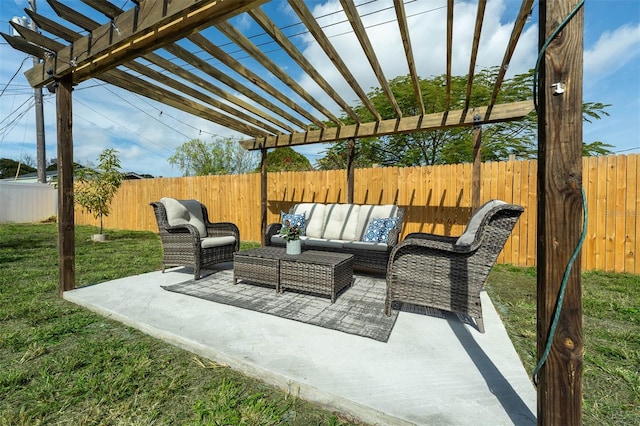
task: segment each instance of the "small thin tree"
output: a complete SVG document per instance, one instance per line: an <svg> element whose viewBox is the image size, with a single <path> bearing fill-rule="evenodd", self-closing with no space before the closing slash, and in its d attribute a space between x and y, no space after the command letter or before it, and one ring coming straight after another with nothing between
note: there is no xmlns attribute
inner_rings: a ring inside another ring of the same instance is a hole
<svg viewBox="0 0 640 426"><path fill-rule="evenodd" d="M76 178L75 187L75 202L101 222L99 234L103 234L103 216L108 216L110 212L110 203L121 185L124 175L120 170L121 166L117 150L110 148L104 150L98 157L99 164L95 169L91 168L77 168L75 174Z"/></svg>

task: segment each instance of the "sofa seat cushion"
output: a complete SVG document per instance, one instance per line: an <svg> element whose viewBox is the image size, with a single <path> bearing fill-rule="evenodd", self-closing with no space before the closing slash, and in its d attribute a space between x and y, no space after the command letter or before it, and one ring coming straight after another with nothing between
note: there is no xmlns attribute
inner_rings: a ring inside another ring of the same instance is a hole
<svg viewBox="0 0 640 426"><path fill-rule="evenodd" d="M357 238L358 224L358 214L360 209L360 205L352 204L330 204L325 207L324 218L324 230L322 234L322 238L327 239L331 239L352 241Z"/></svg>
<svg viewBox="0 0 640 426"><path fill-rule="evenodd" d="M197 200L177 200L173 198L163 197L160 201L164 206L167 213L167 219L170 226L176 226L188 224L195 226L198 230L201 237L206 237L207 233L202 214L202 210L201 203Z"/></svg>
<svg viewBox="0 0 640 426"><path fill-rule="evenodd" d="M381 251L383 252L388 250L388 246L386 243L374 242L350 241L348 241L343 243L343 248L347 249L360 250L366 250Z"/></svg>
<svg viewBox="0 0 640 426"><path fill-rule="evenodd" d="M284 245L286 244L286 240L284 238L281 234L276 234L271 237L271 243L275 245Z"/></svg>
<svg viewBox="0 0 640 426"><path fill-rule="evenodd" d="M312 249L316 248L325 249L329 248L342 249L343 245L349 241L334 239L317 238L301 237L302 242L305 249Z"/></svg>
<svg viewBox="0 0 640 426"><path fill-rule="evenodd" d="M201 248L208 248L224 246L229 245L235 245L236 241L236 238L232 236L224 236L220 237L207 237L201 239Z"/></svg>
<svg viewBox="0 0 640 426"><path fill-rule="evenodd" d="M304 214L306 219L305 235L311 237L321 237L324 229L324 217L325 205L316 203L301 203L296 205L291 213L296 214Z"/></svg>

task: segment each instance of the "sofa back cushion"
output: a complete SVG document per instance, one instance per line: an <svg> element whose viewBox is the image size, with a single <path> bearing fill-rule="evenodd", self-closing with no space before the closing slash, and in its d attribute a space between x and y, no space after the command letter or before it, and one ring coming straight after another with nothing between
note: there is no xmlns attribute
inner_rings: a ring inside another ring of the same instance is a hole
<svg viewBox="0 0 640 426"><path fill-rule="evenodd" d="M177 200L173 198L165 197L160 200L160 201L165 207L167 214L167 219L170 226L175 226L187 224L190 224L194 226L198 229L201 238L206 237L207 233L202 214L202 210L201 203L197 200Z"/></svg>
<svg viewBox="0 0 640 426"><path fill-rule="evenodd" d="M324 230L322 238L329 239L347 240L352 241L356 239L358 220L358 216L360 205L352 204L329 204L325 206L324 223Z"/></svg>
<svg viewBox="0 0 640 426"><path fill-rule="evenodd" d="M354 241L361 241L364 235L366 229L369 223L373 219L383 219L398 216L398 207L395 205L361 205L358 214L356 230Z"/></svg>
<svg viewBox="0 0 640 426"><path fill-rule="evenodd" d="M305 234L307 237L321 238L324 227L324 216L325 206L324 204L310 203L301 203L296 205L291 209L290 213L297 214L304 214L306 219Z"/></svg>

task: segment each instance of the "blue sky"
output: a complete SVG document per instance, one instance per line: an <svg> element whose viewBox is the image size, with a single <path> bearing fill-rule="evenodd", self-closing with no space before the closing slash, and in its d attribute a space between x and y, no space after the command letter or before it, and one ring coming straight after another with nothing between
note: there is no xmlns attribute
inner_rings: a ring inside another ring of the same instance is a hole
<svg viewBox="0 0 640 426"><path fill-rule="evenodd" d="M197 137L207 140L213 135L243 137L217 125L91 79L74 90L74 156L77 162L89 165L105 147L118 148L124 170L161 176L179 176L181 171L170 166L167 159L180 144ZM583 132L585 142L601 141L613 146L612 151L619 154L640 153L640 0L585 0L584 67L583 98L585 102L601 102L612 106L606 109L610 116L584 125ZM31 106L32 92L23 74L32 64L31 59L9 47L3 40L0 48L0 158L36 157L34 111ZM433 59L444 56L439 39L442 29L445 0L405 0L418 71L423 78L444 73L444 62ZM394 16L393 11L379 11L390 4L392 0L356 1L361 15L378 11L363 18L385 73L388 79L407 73L406 63L398 60L399 36L385 22ZM517 0L489 0L478 61L480 67L500 64L504 46L510 34L513 20L520 5ZM337 22L344 17L329 15L321 21L338 51L351 61L348 65L367 91L378 84L353 39L343 33L347 28ZM316 45L304 34L296 38L296 44L303 47L305 55L347 101L352 101L355 96ZM525 72L535 65L538 32L536 3L533 19L526 27L509 68L509 75ZM471 43L476 2L455 1L456 30L453 43ZM45 91L46 155L50 158L56 157L55 97ZM0 0L0 31L11 34L8 22L13 16L23 16L28 0ZM275 0L264 6L266 11L277 11L277 24L282 27L295 23L298 18L279 0ZM338 9L338 0L313 0L306 2L316 17ZM244 16L232 22L247 34L256 34L262 31L251 19ZM300 77L298 82L317 98L326 100L326 94L306 78ZM297 148L313 162L321 156L323 144ZM454 73L467 74L468 57L454 57ZM271 58L286 70L295 65L283 56L271 51ZM37 0L39 13L53 18L53 14L44 0ZM83 11L88 9L78 0L62 0L65 4ZM252 67L254 63L238 54L234 54L245 66ZM114 4L128 8L125 0L112 0ZM299 32L301 27L284 29L287 34ZM253 40L257 45L266 38L258 37ZM104 18L92 16L102 23ZM420 44L415 40L430 40Z"/></svg>

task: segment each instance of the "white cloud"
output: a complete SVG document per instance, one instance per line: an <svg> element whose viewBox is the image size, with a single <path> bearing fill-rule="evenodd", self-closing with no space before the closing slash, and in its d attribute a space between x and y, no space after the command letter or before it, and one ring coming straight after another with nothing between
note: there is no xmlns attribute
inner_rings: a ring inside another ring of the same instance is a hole
<svg viewBox="0 0 640 426"><path fill-rule="evenodd" d="M604 32L592 48L585 50L584 57L584 67L585 79L593 83L600 79L604 78L613 74L619 69L631 62L637 60L640 53L640 24L634 25L625 25L612 31Z"/></svg>

